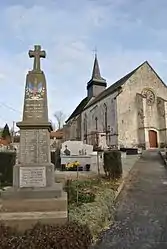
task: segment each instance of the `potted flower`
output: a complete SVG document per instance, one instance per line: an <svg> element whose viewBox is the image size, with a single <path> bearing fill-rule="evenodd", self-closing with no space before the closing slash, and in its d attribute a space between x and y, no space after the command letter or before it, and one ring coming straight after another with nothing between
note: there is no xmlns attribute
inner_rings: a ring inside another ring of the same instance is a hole
<svg viewBox="0 0 167 249"><path fill-rule="evenodd" d="M77 161L76 161L74 162L73 163L74 166L72 166L76 169L74 170L77 170L77 166L79 171L80 163Z"/></svg>
<svg viewBox="0 0 167 249"><path fill-rule="evenodd" d="M79 170L80 163L77 161L74 162L68 163L66 165L66 170L73 171L77 171L77 166Z"/></svg>

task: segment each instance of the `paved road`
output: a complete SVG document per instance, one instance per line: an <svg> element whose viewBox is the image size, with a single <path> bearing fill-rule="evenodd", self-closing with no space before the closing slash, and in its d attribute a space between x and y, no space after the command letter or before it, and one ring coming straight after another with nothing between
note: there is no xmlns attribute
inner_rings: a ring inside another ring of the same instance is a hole
<svg viewBox="0 0 167 249"><path fill-rule="evenodd" d="M163 249L167 249L167 171L164 167L157 151L146 151L136 164L133 170L132 170L130 178L121 194L120 194L117 205L116 220L115 224L104 234L100 243L93 248L96 249Z"/></svg>

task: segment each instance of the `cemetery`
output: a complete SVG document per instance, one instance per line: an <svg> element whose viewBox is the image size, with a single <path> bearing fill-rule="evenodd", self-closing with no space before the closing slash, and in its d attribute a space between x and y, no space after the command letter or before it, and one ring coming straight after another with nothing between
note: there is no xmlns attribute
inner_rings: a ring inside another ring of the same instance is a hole
<svg viewBox="0 0 167 249"><path fill-rule="evenodd" d="M47 87L45 75L40 66L40 58L45 58L46 54L39 45L35 45L34 50L29 50L29 58L34 57L34 62L33 69L27 73L26 79L23 113L22 120L16 124L20 130L20 141L18 149L10 148L5 144L0 152L0 222L0 233L1 249L11 248L17 248L21 249L26 248L88 248L97 239L100 232L110 226L113 222L115 196L124 174L124 158L126 158L126 152L110 148L94 150L92 145L85 144L81 141L66 141L62 143L60 154L60 168L50 158L54 158L50 143L50 133L52 130L52 126L48 119ZM10 137L9 131L2 136L5 141Z"/></svg>

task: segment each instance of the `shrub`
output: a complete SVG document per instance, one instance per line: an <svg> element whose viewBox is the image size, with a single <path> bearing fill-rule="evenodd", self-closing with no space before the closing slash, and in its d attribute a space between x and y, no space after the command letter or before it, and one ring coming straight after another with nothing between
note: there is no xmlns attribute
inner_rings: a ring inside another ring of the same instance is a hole
<svg viewBox="0 0 167 249"><path fill-rule="evenodd" d="M33 249L76 249L86 249L90 246L92 241L92 237L89 228L85 225L80 225L74 222L69 222L62 225L43 225L39 223L34 226L33 228L26 231L22 235L18 232L13 234L7 233L5 232L5 236L0 233L1 249L26 249L24 248ZM3 232L6 228L3 225Z"/></svg>
<svg viewBox="0 0 167 249"><path fill-rule="evenodd" d="M13 235L17 234L17 230L14 229L8 226L6 226L2 223L0 223L0 236L3 237L7 238L8 237L12 235Z"/></svg>
<svg viewBox="0 0 167 249"><path fill-rule="evenodd" d="M16 152L5 152L1 151L0 154L0 174L1 174L0 178L0 182L2 186L3 188L3 186L7 186L12 185L13 177L13 167L15 163L16 159Z"/></svg>
<svg viewBox="0 0 167 249"><path fill-rule="evenodd" d="M122 165L121 156L121 152L117 150L112 150L110 151L105 151L104 154L104 170L106 174L109 178L116 179L121 177L122 173Z"/></svg>
<svg viewBox="0 0 167 249"><path fill-rule="evenodd" d="M92 202L95 200L95 192L94 194L93 190L94 189L90 190L90 185L93 184L92 182L87 180L85 181L76 181L68 180L65 186L65 190L68 194L68 200L69 204L76 203L77 201L77 190L78 192L78 204L80 204Z"/></svg>
<svg viewBox="0 0 167 249"><path fill-rule="evenodd" d="M32 242L27 240L29 239L22 235L12 235L9 237L1 239L1 246L0 248L3 249L23 249L27 248L32 249L36 249L36 248L32 243Z"/></svg>

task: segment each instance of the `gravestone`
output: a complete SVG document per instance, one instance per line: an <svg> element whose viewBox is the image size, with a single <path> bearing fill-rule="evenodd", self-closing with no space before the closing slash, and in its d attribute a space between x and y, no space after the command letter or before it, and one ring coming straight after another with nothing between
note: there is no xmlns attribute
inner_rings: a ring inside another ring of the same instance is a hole
<svg viewBox="0 0 167 249"><path fill-rule="evenodd" d="M62 144L61 154L65 154L64 152L66 148L67 145L67 149L70 151L70 155L76 155L74 156L85 155L91 155L93 151L93 147L92 145L84 144L83 141L72 141L68 140L70 141L66 141L63 143Z"/></svg>
<svg viewBox="0 0 167 249"><path fill-rule="evenodd" d="M51 162L50 143L50 132L52 128L51 124L48 120L47 89L45 76L40 67L40 57L45 58L45 51L41 51L41 47L36 44L34 51L29 50L29 56L34 58L34 65L32 70L27 73L26 80L25 93L23 113L23 117L22 121L17 123L17 125L20 129L20 142L18 158L18 163L14 166L13 173L13 187L6 190L1 193L2 207L9 212L9 211L18 210L22 213L25 209L29 211L42 211L45 215L40 218L41 221L57 222L67 219L67 195L63 192L61 184L55 183L54 166ZM49 221L47 218L48 210L53 211ZM37 220L38 215L34 218L27 219L28 220L33 220L27 224L33 223ZM21 198L21 202L15 201L9 205L10 200L17 200ZM6 216L0 212L0 219ZM25 221L25 227L26 227L26 213L24 213ZM58 210L60 210L64 212L59 214Z"/></svg>

